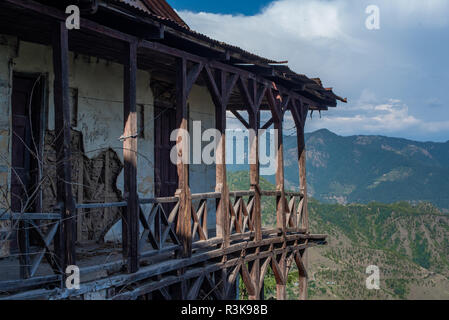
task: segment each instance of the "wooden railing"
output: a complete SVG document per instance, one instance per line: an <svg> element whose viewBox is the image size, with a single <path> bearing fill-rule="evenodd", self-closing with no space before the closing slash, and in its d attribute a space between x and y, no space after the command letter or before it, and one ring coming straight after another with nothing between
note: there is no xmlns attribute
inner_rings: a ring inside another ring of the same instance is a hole
<svg viewBox="0 0 449 320"><path fill-rule="evenodd" d="M55 274L62 274L58 256L62 253L57 251L58 246L56 244L57 233L62 222L60 213L4 213L0 215L0 221L10 221L12 225L11 231L23 234L21 243L18 244L20 249L18 255L20 263L20 275L22 279L27 279L35 276L45 256L52 269ZM36 241L35 252L31 252L30 247L30 232L34 233ZM53 241L55 245L52 247L51 245Z"/></svg>
<svg viewBox="0 0 449 320"><path fill-rule="evenodd" d="M139 246L139 252L141 257L145 257L167 251L174 251L180 248L180 242L176 233L176 222L178 217L180 204L178 197L169 197L165 198L144 199L140 200L140 205L152 205L150 212L146 217L141 206L139 212L139 219L144 231L141 236ZM169 213L166 210L168 203L174 205L173 209ZM146 242L150 244L151 248L146 251Z"/></svg>
<svg viewBox="0 0 449 320"><path fill-rule="evenodd" d="M305 231L305 215L303 214L304 210L304 203L305 199L303 194L298 192L286 192L285 195L287 203L286 207L288 211L287 210L286 217L286 223L287 229L295 229L298 231Z"/></svg>
<svg viewBox="0 0 449 320"><path fill-rule="evenodd" d="M165 253L175 252L182 247L176 229L179 214L180 202L178 197L140 199L139 223L143 229L139 244L139 258L146 258ZM22 277L26 279L35 277L37 271L44 257L46 257L56 275L61 276L63 273L57 262L58 253L55 251L57 238L57 233L62 223L61 215L57 213L8 213L0 216L0 220L16 222L19 226L34 230L39 237L40 246L32 261L30 261L30 252L25 250L21 259ZM254 212L256 191L235 191L229 193L229 210L230 238L232 242L252 237L256 231ZM208 201L213 200L217 201L222 198L222 193L210 193L192 194L190 198L191 204L191 239L193 248L201 248L205 242L208 245L220 245L222 240L213 235L213 230L208 229ZM286 232L304 232L304 221L303 212L304 198L301 193L285 192L286 207ZM75 208L85 210L90 209L125 208L128 202L123 202L87 204L77 204ZM125 261L117 261L107 265L86 267L80 272L87 273L109 268L118 270ZM261 197L280 197L283 193L276 191L260 191ZM282 231L277 228L271 229L267 228L261 231L264 236ZM149 214L144 214L143 205L150 205ZM167 207L172 207L169 213Z"/></svg>
<svg viewBox="0 0 449 320"><path fill-rule="evenodd" d="M240 191L236 192L230 192L230 206L229 204L230 212L230 234L244 234L248 232L255 232L254 216L255 198L255 191ZM231 201L232 198L235 201Z"/></svg>

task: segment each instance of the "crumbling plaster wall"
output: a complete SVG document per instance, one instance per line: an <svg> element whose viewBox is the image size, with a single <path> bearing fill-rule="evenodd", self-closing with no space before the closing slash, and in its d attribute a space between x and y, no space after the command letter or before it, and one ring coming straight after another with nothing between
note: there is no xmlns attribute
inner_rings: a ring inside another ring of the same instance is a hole
<svg viewBox="0 0 449 320"><path fill-rule="evenodd" d="M122 149L123 143L119 140L123 132L123 66L100 59L78 55L70 53L69 58L69 87L78 89L78 124L73 129L78 130L83 134L86 157L93 158L106 149L111 148L116 152L123 164L123 154ZM140 197L153 197L153 191L154 162L153 155L154 146L153 135L153 97L149 86L150 82L150 73L139 70L137 76L137 103L144 106L145 121L144 126L144 138L139 139L138 170L138 183ZM35 72L48 74L48 119L47 126L48 130L54 130L54 114L53 85L54 78L52 64L52 50L48 47L29 43L21 42L18 57L14 59L14 70L22 72ZM123 172L117 180L118 188L123 191Z"/></svg>
<svg viewBox="0 0 449 320"><path fill-rule="evenodd" d="M69 86L78 90L78 116L77 126L72 129L82 132L86 156L92 159L107 149L112 148L123 163L122 143L119 139L123 131L123 66L100 59L69 53ZM54 130L53 70L52 51L51 47L20 41L15 37L0 36L0 186L8 188L10 171L7 161L10 161L10 102L12 83L12 70L27 73L42 73L46 78L46 104L47 108L45 125L48 130ZM143 198L154 197L154 123L153 96L150 86L151 76L149 72L138 70L137 79L137 104L144 107L144 128L143 137L139 138L138 171L138 186L139 196ZM214 107L207 89L195 85L189 98L190 124L194 119L202 121L203 130L215 127ZM215 165L192 165L190 169L190 179L193 192L212 192L215 188ZM208 223L211 229L215 227L215 205L210 203ZM117 179L117 188L123 192L123 171ZM118 224L114 229L115 237L120 233L121 228Z"/></svg>

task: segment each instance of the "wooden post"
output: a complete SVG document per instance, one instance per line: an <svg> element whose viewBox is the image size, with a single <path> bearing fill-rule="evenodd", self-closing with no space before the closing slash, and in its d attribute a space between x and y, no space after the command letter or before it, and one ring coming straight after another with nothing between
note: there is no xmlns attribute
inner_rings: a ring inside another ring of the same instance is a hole
<svg viewBox="0 0 449 320"><path fill-rule="evenodd" d="M179 58L177 61L177 70L176 83L177 97L176 101L177 113L177 128L182 131L178 138L177 145L178 149L178 157L181 161L178 162L177 167L179 182L179 186L177 192L180 202L177 227L177 232L182 244L182 248L181 257L190 257L192 253L191 202L191 197L189 187L189 168L187 156L189 156L189 150L185 150L190 142L191 141L183 141L189 138L181 133L187 133L188 129L188 115L187 100L189 92L187 86L187 62L185 58Z"/></svg>
<svg viewBox="0 0 449 320"><path fill-rule="evenodd" d="M216 214L217 222L217 237L223 238L223 243L226 248L230 243L230 230L229 207L229 193L227 183L226 158L226 109L227 101L223 98L226 94L226 73L220 70L217 75L218 81L218 88L220 92L220 103L216 104L215 112L216 128L220 133L220 139L216 154L216 192L221 193L221 197L217 203L217 210Z"/></svg>
<svg viewBox="0 0 449 320"><path fill-rule="evenodd" d="M124 166L124 183L125 197L128 203L125 214L122 220L123 254L127 262L128 272L133 273L137 272L139 267L138 257L139 223L139 203L137 189L137 123L136 100L136 83L137 61L137 46L136 42L126 43L126 50L124 56L124 125L123 144Z"/></svg>
<svg viewBox="0 0 449 320"><path fill-rule="evenodd" d="M226 165L226 111L230 95L239 77L234 75L228 79L227 73L222 70L217 70L215 75L210 67L206 64L205 69L205 80L215 106L216 129L220 132L220 139L216 154L216 192L221 194L221 198L217 200L216 223L216 227L217 237L223 238L223 247L229 246L230 242L229 196L229 192L227 184Z"/></svg>
<svg viewBox="0 0 449 320"><path fill-rule="evenodd" d="M76 213L75 204L72 192L71 155L71 138L69 94L68 46L68 31L64 22L58 22L54 29L53 40L54 89L54 110L55 122L57 165L57 201L61 208L62 221L58 236L55 241L55 245L59 261L63 273L68 265L76 265L76 254L75 250L76 234L75 222L76 220Z"/></svg>
<svg viewBox="0 0 449 320"><path fill-rule="evenodd" d="M302 261L302 265L304 269L302 271L298 266L299 274L299 300L303 301L307 300L308 296L308 282L307 273L303 271L307 269L307 252L306 250L302 250L298 252L298 254Z"/></svg>
<svg viewBox="0 0 449 320"><path fill-rule="evenodd" d="M297 132L298 160L300 186L300 190L304 197L303 202L301 227L305 229L307 234L309 234L308 207L307 182L306 175L306 151L304 129L308 111L308 107L299 102L299 110L300 122L296 124ZM300 272L299 275L300 300L306 300L307 298L308 286L307 277ZM302 261L304 268L308 267L307 251L305 249L302 254Z"/></svg>
<svg viewBox="0 0 449 320"><path fill-rule="evenodd" d="M278 121L275 121L275 125L277 145L276 161L277 165L276 172L276 190L282 194L277 197L277 227L285 233L286 225L286 210L285 205L286 201L285 196L284 168L283 145L283 127L282 120Z"/></svg>
<svg viewBox="0 0 449 320"><path fill-rule="evenodd" d="M260 116L260 105L265 92L265 86L258 90L257 83L254 79L248 79L248 89L242 88L244 92L248 92L245 99L248 104L249 115L250 143L250 185L251 189L254 193L253 221L255 236L253 240L257 242L262 240L262 220L260 180L259 140ZM254 295L249 296L249 300L260 300L262 295L263 286L260 285L261 270L260 259L256 259L251 265L251 278L254 288ZM256 248L256 253L260 252L260 248ZM246 86L245 82L240 85Z"/></svg>
<svg viewBox="0 0 449 320"><path fill-rule="evenodd" d="M276 190L281 192L280 196L277 196L277 227L282 230L283 235L287 234L286 233L286 210L285 206L286 202L285 193L284 165L283 143L283 120L282 118L274 122L275 126L277 143L277 147L278 147L276 156L277 160L276 179ZM285 257L283 256L279 263L279 267L281 274L282 281L277 281L276 287L277 289L277 300L286 300L286 285L285 280L287 276L287 271Z"/></svg>
<svg viewBox="0 0 449 320"><path fill-rule="evenodd" d="M304 196L303 207L302 224L302 228L306 229L307 233L309 231L308 210L308 199L307 190L306 167L306 151L304 133L304 128L298 128L297 131L298 153L299 176L300 182L300 191Z"/></svg>
<svg viewBox="0 0 449 320"><path fill-rule="evenodd" d="M31 225L30 223L24 221L19 223L19 229L17 232L18 244L20 256L19 255L20 267L20 279L29 279L31 276L31 270L30 247L30 238L29 229Z"/></svg>
<svg viewBox="0 0 449 320"><path fill-rule="evenodd" d="M78 172L78 182L77 199L77 203L82 204L84 201L84 165L83 160L81 160L79 165ZM77 219L76 223L77 227L77 243L81 243L82 241L82 237L83 213L84 213L82 209L79 209L77 213Z"/></svg>
<svg viewBox="0 0 449 320"><path fill-rule="evenodd" d="M259 106L252 105L255 108L249 108L249 126L251 131L250 134L250 182L251 190L254 191L254 203L253 220L255 235L255 241L261 241L262 239L261 197L260 182L260 171L259 148L259 139L260 117L260 113ZM250 80L250 87L255 87L255 82ZM255 92L255 88L250 91Z"/></svg>

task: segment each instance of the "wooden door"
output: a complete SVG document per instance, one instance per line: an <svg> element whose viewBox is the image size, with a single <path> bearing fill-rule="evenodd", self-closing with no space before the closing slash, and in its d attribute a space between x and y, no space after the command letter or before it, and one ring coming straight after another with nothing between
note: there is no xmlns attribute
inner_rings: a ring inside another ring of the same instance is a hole
<svg viewBox="0 0 449 320"><path fill-rule="evenodd" d="M13 79L12 106L12 144L11 153L11 211L18 213L33 212L40 212L41 208L40 201L38 158L40 154L41 145L40 132L40 118L42 107L42 82L40 78L33 76L14 74ZM35 243L30 238L30 227L29 223L25 221L21 221L13 230L15 241L11 241L11 251L19 250L20 254L19 258L20 262L20 275L22 279L30 277L30 272L31 258L29 254L29 246Z"/></svg>
<svg viewBox="0 0 449 320"><path fill-rule="evenodd" d="M171 150L176 144L170 141L171 132L176 129L176 109L155 107L155 127L154 125L155 133L154 132L155 141L155 197L173 197L178 187L178 178L176 165L171 162L170 157Z"/></svg>
<svg viewBox="0 0 449 320"><path fill-rule="evenodd" d="M12 165L11 180L11 209L15 212L27 212L39 210L38 192L34 192L38 184L38 156L40 153L40 118L42 102L42 87L41 82L35 77L15 74L13 78L12 107L12 157L11 161Z"/></svg>

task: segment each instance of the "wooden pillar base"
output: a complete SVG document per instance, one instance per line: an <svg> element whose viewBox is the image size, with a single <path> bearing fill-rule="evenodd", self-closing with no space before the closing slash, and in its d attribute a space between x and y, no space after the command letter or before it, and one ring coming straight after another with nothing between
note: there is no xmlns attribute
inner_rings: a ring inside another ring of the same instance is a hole
<svg viewBox="0 0 449 320"><path fill-rule="evenodd" d="M285 300L287 299L286 292L286 285L281 284L277 284L276 286L277 300Z"/></svg>

